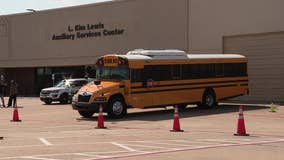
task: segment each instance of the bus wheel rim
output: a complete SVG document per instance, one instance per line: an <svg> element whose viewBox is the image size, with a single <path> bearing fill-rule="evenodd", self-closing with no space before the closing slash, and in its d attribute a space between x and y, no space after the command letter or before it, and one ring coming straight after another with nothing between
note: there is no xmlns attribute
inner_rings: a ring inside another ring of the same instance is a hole
<svg viewBox="0 0 284 160"><path fill-rule="evenodd" d="M211 106L212 106L214 102L213 97L212 95L207 95L206 98L206 105Z"/></svg>
<svg viewBox="0 0 284 160"><path fill-rule="evenodd" d="M113 113L116 115L120 115L122 112L123 108L123 104L121 102L117 101L113 104Z"/></svg>

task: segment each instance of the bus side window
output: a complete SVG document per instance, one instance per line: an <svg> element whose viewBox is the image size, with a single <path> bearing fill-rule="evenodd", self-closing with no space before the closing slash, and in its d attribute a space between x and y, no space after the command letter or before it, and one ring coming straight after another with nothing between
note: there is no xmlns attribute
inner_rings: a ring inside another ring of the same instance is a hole
<svg viewBox="0 0 284 160"><path fill-rule="evenodd" d="M242 63L240 64L241 76L247 76L247 64L246 63Z"/></svg>
<svg viewBox="0 0 284 160"><path fill-rule="evenodd" d="M147 87L147 80L152 79L153 79L152 76L152 71L153 67L151 66L144 66L144 68L141 72L141 77L142 85L143 87Z"/></svg>
<svg viewBox="0 0 284 160"><path fill-rule="evenodd" d="M200 67L200 78L210 78L215 77L214 69L214 65L212 64L202 64L198 67Z"/></svg>
<svg viewBox="0 0 284 160"><path fill-rule="evenodd" d="M154 81L165 81L170 80L172 79L171 74L171 66L169 65L157 65L152 68L152 73L153 77L152 77Z"/></svg>
<svg viewBox="0 0 284 160"><path fill-rule="evenodd" d="M142 69L132 69L131 78L131 82L142 82L143 81L142 76Z"/></svg>
<svg viewBox="0 0 284 160"><path fill-rule="evenodd" d="M216 77L223 77L224 75L224 65L222 64L215 64L215 71Z"/></svg>
<svg viewBox="0 0 284 160"><path fill-rule="evenodd" d="M147 81L147 79L153 79L152 74L153 67L151 66L144 66L144 67L142 75L142 79L143 81Z"/></svg>
<svg viewBox="0 0 284 160"><path fill-rule="evenodd" d="M200 65L198 64L194 64L190 65L191 74L191 78L195 79L200 78Z"/></svg>
<svg viewBox="0 0 284 160"><path fill-rule="evenodd" d="M246 69L246 63L226 63L228 64L224 64L224 75L230 77L246 76L247 76Z"/></svg>
<svg viewBox="0 0 284 160"><path fill-rule="evenodd" d="M172 69L171 67L172 71L171 69L172 76L172 79L175 80L181 79L181 65L172 65Z"/></svg>
<svg viewBox="0 0 284 160"><path fill-rule="evenodd" d="M235 76L247 76L246 69L246 64L244 63L238 63L234 64L234 70Z"/></svg>
<svg viewBox="0 0 284 160"><path fill-rule="evenodd" d="M192 78L191 77L191 73L190 66L189 64L183 64L182 67L182 78L183 80L188 79Z"/></svg>

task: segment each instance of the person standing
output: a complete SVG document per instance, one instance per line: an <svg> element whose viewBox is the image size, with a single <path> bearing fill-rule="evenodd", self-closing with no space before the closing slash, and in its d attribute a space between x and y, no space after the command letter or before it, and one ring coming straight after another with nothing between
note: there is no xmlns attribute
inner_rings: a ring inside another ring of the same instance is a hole
<svg viewBox="0 0 284 160"><path fill-rule="evenodd" d="M6 84L4 78L3 74L2 76L1 74L0 81L0 97L2 102L2 106L5 107L7 106L5 106L4 97Z"/></svg>
<svg viewBox="0 0 284 160"><path fill-rule="evenodd" d="M12 100L13 102L13 108L15 106L17 94L17 83L13 80L11 80L10 85L9 99L8 103L8 107L11 107L12 105Z"/></svg>

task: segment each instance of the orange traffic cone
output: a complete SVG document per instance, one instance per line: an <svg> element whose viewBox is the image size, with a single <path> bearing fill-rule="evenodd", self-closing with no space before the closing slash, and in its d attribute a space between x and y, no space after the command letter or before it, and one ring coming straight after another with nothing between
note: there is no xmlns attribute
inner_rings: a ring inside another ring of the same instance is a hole
<svg viewBox="0 0 284 160"><path fill-rule="evenodd" d="M178 106L176 105L175 107L174 116L173 129L169 131L174 132L182 132L184 131L180 129L179 116L178 110Z"/></svg>
<svg viewBox="0 0 284 160"><path fill-rule="evenodd" d="M21 122L21 120L19 118L18 110L17 105L17 101L15 101L14 105L13 108L14 106L13 116L13 120L10 121L12 122Z"/></svg>
<svg viewBox="0 0 284 160"><path fill-rule="evenodd" d="M104 122L103 111L103 107L101 103L99 109L98 123L96 129L105 129L108 128L104 126Z"/></svg>
<svg viewBox="0 0 284 160"><path fill-rule="evenodd" d="M237 133L233 135L238 136L248 136L250 135L246 133L244 118L243 111L243 106L240 106L239 111L239 116L238 120Z"/></svg>

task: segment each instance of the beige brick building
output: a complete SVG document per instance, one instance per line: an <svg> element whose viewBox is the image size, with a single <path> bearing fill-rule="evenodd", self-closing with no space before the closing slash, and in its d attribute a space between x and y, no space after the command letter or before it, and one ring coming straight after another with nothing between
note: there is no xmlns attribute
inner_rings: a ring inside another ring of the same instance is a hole
<svg viewBox="0 0 284 160"><path fill-rule="evenodd" d="M0 16L0 72L5 75L6 79L16 79L21 87L19 91L23 94L36 94L41 88L50 84L51 74L65 75L72 74L78 76L83 76L87 66L92 66L98 56L110 53L117 53L122 54L130 50L139 48L148 49L180 49L189 52L189 54L200 53L240 53L246 55L249 59L249 68L251 95L240 99L244 101L255 101L268 102L273 101L284 102L284 86L282 82L284 77L284 1L279 0L176 0L122 0L58 9ZM19 76L20 73L28 76Z"/></svg>

